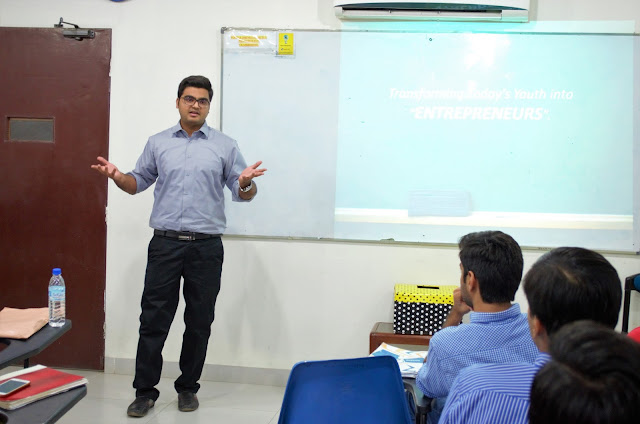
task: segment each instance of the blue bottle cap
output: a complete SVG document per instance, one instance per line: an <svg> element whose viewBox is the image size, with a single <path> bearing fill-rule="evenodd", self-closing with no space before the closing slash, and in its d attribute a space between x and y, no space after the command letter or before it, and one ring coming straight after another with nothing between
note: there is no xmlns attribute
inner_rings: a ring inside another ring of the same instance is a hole
<svg viewBox="0 0 640 424"><path fill-rule="evenodd" d="M54 268L52 271L53 275L57 275L56 276L61 274L61 269L59 268Z"/></svg>

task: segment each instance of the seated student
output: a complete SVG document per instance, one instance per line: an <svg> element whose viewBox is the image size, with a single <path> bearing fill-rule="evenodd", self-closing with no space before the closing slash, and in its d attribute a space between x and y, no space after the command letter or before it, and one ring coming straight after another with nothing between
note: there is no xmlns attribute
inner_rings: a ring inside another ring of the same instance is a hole
<svg viewBox="0 0 640 424"><path fill-rule="evenodd" d="M430 423L437 422L452 383L460 370L472 364L488 363L533 362L539 351L530 337L526 315L522 314L517 303L512 304L522 276L523 259L520 247L512 237L499 231L486 231L465 235L459 242L461 268L460 288L454 292L454 305L441 330L431 338L427 360L418 373L415 384L427 396L435 399L428 417ZM463 315L471 311L470 323L460 324Z"/></svg>
<svg viewBox="0 0 640 424"><path fill-rule="evenodd" d="M550 349L552 360L545 365L535 377L531 390L531 402L529 417L531 424L619 424L636 423L640 421L640 345L627 337L608 328L586 321L580 321L564 326L552 339Z"/></svg>
<svg viewBox="0 0 640 424"><path fill-rule="evenodd" d="M441 424L462 423L505 423L514 424L526 422L529 405L529 392L534 375L549 359L549 338L565 324L582 319L590 319L612 328L616 325L621 304L622 294L621 283L615 268L601 255L588 249L565 247L555 249L541 257L532 267L524 278L524 291L529 304L529 319L531 336L541 352L534 363L481 365L471 366L462 370L454 382L440 421Z"/></svg>

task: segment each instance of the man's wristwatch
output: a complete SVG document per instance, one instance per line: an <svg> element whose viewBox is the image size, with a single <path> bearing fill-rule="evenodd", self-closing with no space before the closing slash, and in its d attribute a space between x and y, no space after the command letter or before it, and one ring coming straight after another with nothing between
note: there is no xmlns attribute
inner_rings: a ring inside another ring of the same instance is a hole
<svg viewBox="0 0 640 424"><path fill-rule="evenodd" d="M241 187L239 188L241 192L245 193L249 192L252 188L253 186L253 182L251 181L249 185L243 188Z"/></svg>

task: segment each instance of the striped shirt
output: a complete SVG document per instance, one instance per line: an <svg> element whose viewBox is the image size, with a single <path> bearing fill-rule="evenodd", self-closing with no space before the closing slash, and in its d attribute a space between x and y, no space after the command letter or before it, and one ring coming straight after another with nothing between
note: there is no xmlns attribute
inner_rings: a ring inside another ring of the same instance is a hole
<svg viewBox="0 0 640 424"><path fill-rule="evenodd" d="M521 313L519 305L515 303L507 310L495 313L488 313L470 312L470 323L445 328L436 333L430 341L428 359L418 373L416 383L419 389L427 396L433 398L441 398L447 396L454 380L462 369L475 364L512 363L519 363L524 362L533 363L539 352L532 340L526 315Z"/></svg>
<svg viewBox="0 0 640 424"><path fill-rule="evenodd" d="M542 366L550 360L550 356L546 353L540 353L534 363L479 365L470 366L462 370L454 382L439 422L441 424L467 423L482 424L511 424L528 423L530 389L535 375Z"/></svg>
<svg viewBox="0 0 640 424"><path fill-rule="evenodd" d="M175 126L150 137L133 171L129 172L136 180L138 193L144 191L155 182L154 203L149 222L152 228L160 230L187 231L214 234L223 234L226 227L224 187L229 187L233 201L248 201L239 197L239 176L247 166L235 140L208 126L205 122L200 129L194 132L190 138L179 123Z"/></svg>

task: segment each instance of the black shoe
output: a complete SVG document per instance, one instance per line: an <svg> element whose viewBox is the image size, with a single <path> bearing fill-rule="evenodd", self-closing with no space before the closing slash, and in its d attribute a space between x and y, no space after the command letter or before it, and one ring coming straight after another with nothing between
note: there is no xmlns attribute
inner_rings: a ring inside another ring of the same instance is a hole
<svg viewBox="0 0 640 424"><path fill-rule="evenodd" d="M196 393L187 392L183 392L178 394L178 409L183 412L187 412L194 411L199 407L199 404Z"/></svg>
<svg viewBox="0 0 640 424"><path fill-rule="evenodd" d="M127 415L131 417L144 417L155 404L154 400L143 396L139 396L130 404L127 410Z"/></svg>

